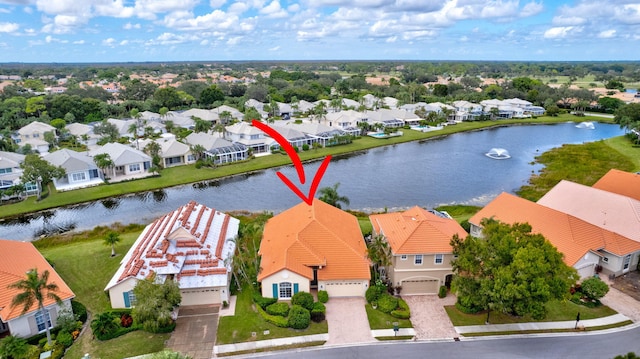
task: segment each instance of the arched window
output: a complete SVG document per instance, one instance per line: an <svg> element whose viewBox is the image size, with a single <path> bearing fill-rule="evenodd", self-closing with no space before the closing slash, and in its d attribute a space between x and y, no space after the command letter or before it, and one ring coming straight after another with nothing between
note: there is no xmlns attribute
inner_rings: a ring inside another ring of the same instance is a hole
<svg viewBox="0 0 640 359"><path fill-rule="evenodd" d="M279 298L291 298L292 296L292 284L289 282L281 282L279 285Z"/></svg>

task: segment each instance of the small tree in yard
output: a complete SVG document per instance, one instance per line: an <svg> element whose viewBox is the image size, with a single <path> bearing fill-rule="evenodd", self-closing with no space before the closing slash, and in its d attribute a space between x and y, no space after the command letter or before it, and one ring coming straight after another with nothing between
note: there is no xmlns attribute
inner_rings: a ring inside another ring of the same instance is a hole
<svg viewBox="0 0 640 359"><path fill-rule="evenodd" d="M110 245L111 247L112 252L111 253L111 257L113 257L116 255L115 248L115 244L117 244L121 240L118 234L118 233L112 231L108 233L104 239L104 244L106 245Z"/></svg>
<svg viewBox="0 0 640 359"><path fill-rule="evenodd" d="M591 277L584 280L581 284L581 291L588 299L593 300L599 300L607 294L609 290L609 286L604 282L600 279L596 277Z"/></svg>
<svg viewBox="0 0 640 359"><path fill-rule="evenodd" d="M136 299L136 303L132 315L136 321L142 324L144 330L151 332L155 332L172 324L171 311L180 304L181 300L180 289L175 281L167 279L163 284L154 283L154 278L139 281L134 288L134 292Z"/></svg>

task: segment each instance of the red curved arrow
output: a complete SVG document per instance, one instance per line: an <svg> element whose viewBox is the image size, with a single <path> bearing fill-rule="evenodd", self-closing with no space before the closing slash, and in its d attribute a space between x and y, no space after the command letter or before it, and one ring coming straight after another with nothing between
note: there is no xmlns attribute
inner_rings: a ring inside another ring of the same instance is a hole
<svg viewBox="0 0 640 359"><path fill-rule="evenodd" d="M261 130L271 137L276 140L289 156L297 172L301 184L305 184L305 172L301 160L292 145L281 135L277 131L265 124L254 119L252 123L253 126ZM278 171L277 174L280 179L298 196L308 205L312 205L313 199L318 186L331 160L331 155L328 155L323 161L312 181L308 195L306 197L299 188L289 179L285 175Z"/></svg>

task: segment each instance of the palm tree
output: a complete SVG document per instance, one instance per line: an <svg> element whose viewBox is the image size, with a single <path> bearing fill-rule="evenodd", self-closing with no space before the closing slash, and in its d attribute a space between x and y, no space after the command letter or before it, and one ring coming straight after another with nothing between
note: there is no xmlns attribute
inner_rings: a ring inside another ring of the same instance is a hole
<svg viewBox="0 0 640 359"><path fill-rule="evenodd" d="M319 199L324 202L333 206L340 209L342 208L340 202L348 206L350 202L347 196L340 196L338 193L338 188L341 183L337 183L330 187L324 187L319 190L320 195Z"/></svg>
<svg viewBox="0 0 640 359"><path fill-rule="evenodd" d="M115 244L117 244L121 240L118 234L118 233L112 231L108 233L104 239L104 244L106 245L110 245L111 247L111 257L113 257L116 255L115 248Z"/></svg>
<svg viewBox="0 0 640 359"><path fill-rule="evenodd" d="M94 156L94 161L96 165L97 166L102 170L103 176L107 177L106 176L105 169L109 168L114 166L114 163L109 154L105 153L101 153Z"/></svg>
<svg viewBox="0 0 640 359"><path fill-rule="evenodd" d="M94 334L96 334L99 338L103 335L110 333L118 329L118 325L115 323L114 319L116 318L114 314L110 312L102 312L96 316L96 318L92 320L91 324L91 328Z"/></svg>
<svg viewBox="0 0 640 359"><path fill-rule="evenodd" d="M225 110L225 111L220 112L219 116L221 124L225 125L229 124L231 122L232 116L231 112Z"/></svg>
<svg viewBox="0 0 640 359"><path fill-rule="evenodd" d="M190 149L193 155L195 156L196 160L201 160L204 156L206 150L204 147L204 146L198 144L196 145L192 145Z"/></svg>
<svg viewBox="0 0 640 359"><path fill-rule="evenodd" d="M208 133L212 126L212 123L210 122L195 116L191 117L194 122L194 132L198 133L201 132Z"/></svg>
<svg viewBox="0 0 640 359"><path fill-rule="evenodd" d="M53 283L49 283L49 271L45 270L40 277L35 267L27 272L26 278L11 284L7 287L21 291L12 299L11 307L19 306L23 307L22 313L25 313L37 303L38 311L42 314L45 326L48 345L51 345L50 322L49 316L44 307L44 303L45 299L54 299L58 305L62 305L62 301L56 293L59 289L57 285Z"/></svg>
<svg viewBox="0 0 640 359"><path fill-rule="evenodd" d="M372 263L374 264L375 272L379 279L383 269L391 265L392 252L390 247L384 236L379 234L372 238L370 242L367 246L367 254Z"/></svg>

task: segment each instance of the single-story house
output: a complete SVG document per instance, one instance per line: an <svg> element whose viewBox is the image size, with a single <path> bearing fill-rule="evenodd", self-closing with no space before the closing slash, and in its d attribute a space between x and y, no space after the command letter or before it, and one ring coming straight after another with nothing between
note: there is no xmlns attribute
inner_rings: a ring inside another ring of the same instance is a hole
<svg viewBox="0 0 640 359"><path fill-rule="evenodd" d="M615 274L629 271L629 264L636 265L640 254L640 243L622 235L600 227L570 214L506 193L502 193L470 219L471 229L471 236L482 238L481 220L485 218L493 218L502 222L511 224L518 223L528 223L532 228L532 232L541 234L564 255L564 260L567 265L574 267L583 279L594 275L597 266L601 266L604 274Z"/></svg>
<svg viewBox="0 0 640 359"><path fill-rule="evenodd" d="M23 242L8 240L0 240L0 292L0 336L6 333L20 337L30 337L45 331L47 326L51 328L55 327L59 312L64 308L71 308L70 301L76 296L73 292L31 242ZM12 306L13 298L21 292L8 286L26 278L26 273L35 268L40 276L45 271L49 272L48 282L58 286L57 295L62 301L61 305L57 304L55 300L47 297L44 298L44 313L38 309L37 303L23 313L23 306Z"/></svg>
<svg viewBox="0 0 640 359"><path fill-rule="evenodd" d="M121 261L119 268L105 288L109 293L112 308L129 308L135 306L136 300L133 290L138 281L153 278L160 283L169 280L177 281L182 297L181 306L192 305L221 304L229 299L229 286L231 278L232 261L235 250L235 239L238 233L239 220L207 206L192 201L187 204L157 219L146 227Z"/></svg>
<svg viewBox="0 0 640 359"><path fill-rule="evenodd" d="M299 291L309 292L313 289L326 290L330 297L364 296L370 281L370 267L365 243L356 217L315 198L311 205L303 202L269 219L265 225L259 251L261 258L258 280L262 285L262 296L288 300Z"/></svg>
<svg viewBox="0 0 640 359"><path fill-rule="evenodd" d="M175 135L171 134L164 134L158 139L154 140L148 139L140 140L140 148L145 148L151 142L157 142L160 146L160 151L159 155L162 159L164 168L167 168L182 165L195 163L196 161L194 154L192 154L190 146L176 140Z"/></svg>
<svg viewBox="0 0 640 359"><path fill-rule="evenodd" d="M109 181L113 182L136 178L146 177L153 175L149 171L151 164L151 157L141 151L126 145L118 143L109 143L89 152L89 156L94 157L99 154L107 153L115 165L106 173L111 175Z"/></svg>
<svg viewBox="0 0 640 359"><path fill-rule="evenodd" d="M248 148L244 145L240 143L234 143L219 137L205 133L201 133L193 132L186 137L185 140L190 146L201 145L205 150L205 155L214 160L215 164L222 164L245 160L248 158Z"/></svg>
<svg viewBox="0 0 640 359"><path fill-rule="evenodd" d="M54 166L63 168L66 172L65 176L53 179L54 185L58 191L64 191L71 190L98 185L104 183L104 179L101 172L94 162L92 158L84 153L80 153L69 149L62 149L48 154L42 158Z"/></svg>
<svg viewBox="0 0 640 359"><path fill-rule="evenodd" d="M453 258L452 249L450 242L455 234L464 239L468 234L454 219L440 212L429 211L416 206L403 212L376 214L369 216L373 227L372 236L382 235L391 248L392 255L390 268L385 268L387 279L395 286L400 286L402 295L423 294L437 294L440 287L444 285L449 286L453 276L453 270L451 264Z"/></svg>
<svg viewBox="0 0 640 359"><path fill-rule="evenodd" d="M0 190L7 190L14 186L22 184L21 176L23 171L20 165L24 160L26 156L21 154L10 152L0 151ZM38 193L38 187L36 183L27 183L25 186L25 195L34 195ZM20 194L16 193L10 196L3 193L2 198L8 197L13 197Z"/></svg>
<svg viewBox="0 0 640 359"><path fill-rule="evenodd" d="M70 134L77 137L78 141L89 147L95 147L101 136L95 134L93 131L94 128L92 126L80 123L72 123L65 126L65 127Z"/></svg>

